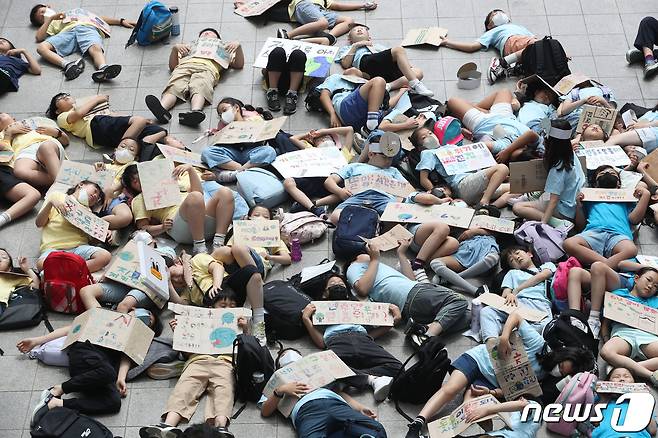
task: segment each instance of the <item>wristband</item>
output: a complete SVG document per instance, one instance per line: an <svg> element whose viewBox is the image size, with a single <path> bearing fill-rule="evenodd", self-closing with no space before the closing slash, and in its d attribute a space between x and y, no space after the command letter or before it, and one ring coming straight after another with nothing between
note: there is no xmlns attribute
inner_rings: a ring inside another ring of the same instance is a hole
<svg viewBox="0 0 658 438"><path fill-rule="evenodd" d="M276 390L273 390L273 395L277 398L281 399L285 396L283 395L278 394Z"/></svg>
<svg viewBox="0 0 658 438"><path fill-rule="evenodd" d="M54 138L59 139L62 135L63 133L61 129L58 128L57 130L58 132L57 136Z"/></svg>
<svg viewBox="0 0 658 438"><path fill-rule="evenodd" d="M120 18L120 23L119 23L122 27L123 25L125 20L124 18Z"/></svg>

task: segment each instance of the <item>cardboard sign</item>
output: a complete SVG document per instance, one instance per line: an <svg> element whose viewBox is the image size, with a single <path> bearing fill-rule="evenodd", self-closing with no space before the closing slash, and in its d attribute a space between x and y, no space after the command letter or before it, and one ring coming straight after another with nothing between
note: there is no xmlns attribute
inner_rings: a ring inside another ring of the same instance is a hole
<svg viewBox="0 0 658 438"><path fill-rule="evenodd" d="M497 381L504 394L505 398L509 401L517 399L520 395L527 394L538 396L542 395L542 391L528 357L521 339L518 332L513 332L509 340L512 350L508 357L504 358L499 353L497 344L491 345L487 344L487 348L493 365Z"/></svg>
<svg viewBox="0 0 658 438"><path fill-rule="evenodd" d="M587 148L596 148L605 146L605 143L601 140L595 140L591 141L583 141L579 142L579 146L583 147L578 149Z"/></svg>
<svg viewBox="0 0 658 438"><path fill-rule="evenodd" d="M338 379L349 377L355 375L353 371L331 350L324 351L307 355L285 367L278 369L272 376L264 388L263 393L268 398L273 396L273 391L282 384L298 381L307 384L313 390L327 385ZM298 399L291 397L285 396L279 401L278 409L284 416L289 417L292 410Z"/></svg>
<svg viewBox="0 0 658 438"><path fill-rule="evenodd" d="M623 113L622 114L622 120L626 128L635 124L638 120L637 116L634 110L630 109Z"/></svg>
<svg viewBox="0 0 658 438"><path fill-rule="evenodd" d="M447 416L443 417L428 424L428 430L431 438L451 438L465 431L473 424L480 422L497 418L501 420L506 424L508 428L512 428L512 424L508 413L503 412L483 417L475 422L467 422L466 417L476 409L484 405L495 405L500 403L496 398L489 394L466 401L460 405Z"/></svg>
<svg viewBox="0 0 658 438"><path fill-rule="evenodd" d="M138 242L138 250L141 278L142 282L156 294L166 301L169 299L169 273L164 258L156 251L142 242Z"/></svg>
<svg viewBox="0 0 658 438"><path fill-rule="evenodd" d="M381 251L387 251L399 247L399 241L407 240L413 237L413 234L409 232L406 228L398 224L389 231L381 235L371 239L368 239L358 236L367 243L373 243L377 245Z"/></svg>
<svg viewBox="0 0 658 438"><path fill-rule="evenodd" d="M55 180L55 184L60 184L69 188L74 186L84 180L88 180L96 183L104 189L110 187L113 183L113 175L111 171L107 170L96 171L94 165L67 160L63 160Z"/></svg>
<svg viewBox="0 0 658 438"><path fill-rule="evenodd" d="M355 84L363 84L367 82L367 80L361 77L354 75L343 75L339 76L344 80Z"/></svg>
<svg viewBox="0 0 658 438"><path fill-rule="evenodd" d="M524 319L531 322L537 322L542 320L548 316L546 313L520 305L514 306L505 304L505 299L499 295L491 293L485 293L477 298L484 304L509 314L516 312Z"/></svg>
<svg viewBox="0 0 658 438"><path fill-rule="evenodd" d="M265 141L274 138L287 120L287 116L283 116L267 121L262 120L238 121L233 121L210 138L210 144L217 145L247 143L255 143Z"/></svg>
<svg viewBox="0 0 658 438"><path fill-rule="evenodd" d="M315 266L307 267L303 268L301 272L301 276L300 283L303 283L309 280L319 276L323 274L332 270L336 262L335 260L329 262L320 264Z"/></svg>
<svg viewBox="0 0 658 438"><path fill-rule="evenodd" d="M180 189L178 183L172 174L174 169L174 165L172 161L168 159L159 159L143 162L137 164L144 202L147 210L154 210L179 204L181 200Z"/></svg>
<svg viewBox="0 0 658 438"><path fill-rule="evenodd" d="M236 323L241 316L251 317L251 310L244 308L232 308L214 309L180 305L171 303L169 309L176 313L177 324L173 338L173 349L177 351L202 354L231 354L233 349L233 342L242 331Z"/></svg>
<svg viewBox="0 0 658 438"><path fill-rule="evenodd" d="M279 173L285 178L316 177L326 177L347 165L347 161L341 151L335 147L327 147L319 148L313 147L278 155L272 164Z"/></svg>
<svg viewBox="0 0 658 438"><path fill-rule="evenodd" d="M640 392L651 392L645 383L626 383L620 382L602 381L600 380L595 383L595 391L600 394L603 393L616 394L620 394Z"/></svg>
<svg viewBox="0 0 658 438"><path fill-rule="evenodd" d="M370 174L355 176L345 180L345 188L354 194L360 193L369 190L376 190L382 192L384 192L397 197L403 198L416 191L414 187L410 185L407 181L401 181L391 177L381 174Z"/></svg>
<svg viewBox="0 0 658 438"><path fill-rule="evenodd" d="M65 203L65 208L62 214L67 221L93 238L103 242L106 240L107 235L109 228L109 222L95 215L89 208L85 207L79 203L71 196L66 196Z"/></svg>
<svg viewBox="0 0 658 438"><path fill-rule="evenodd" d="M140 263L137 244L134 240L130 240L122 249L120 249L112 259L104 274L104 278L123 284L146 293L151 300L155 303L158 308L162 309L168 300L157 294L149 287L143 283L143 277L141 273Z"/></svg>
<svg viewBox="0 0 658 438"><path fill-rule="evenodd" d="M102 32L105 36L110 37L111 33L110 25L101 18L93 13L81 8L76 8L70 10L65 13L65 18L61 21L65 24L70 23L75 21L82 23L90 24Z"/></svg>
<svg viewBox="0 0 658 438"><path fill-rule="evenodd" d="M232 58L232 54L226 50L224 42L222 40L215 38L200 38L192 43L190 51L189 57L208 59L214 61L224 69L228 68Z"/></svg>
<svg viewBox="0 0 658 438"><path fill-rule="evenodd" d="M652 267L658 269L658 257L655 256L641 255L638 254L636 257L639 263L643 265Z"/></svg>
<svg viewBox="0 0 658 438"><path fill-rule="evenodd" d="M268 248L269 247L277 247L281 245L280 230L280 225L278 220L237 220L233 222L234 238L234 242L246 245L250 247Z"/></svg>
<svg viewBox="0 0 658 438"><path fill-rule="evenodd" d="M40 127L49 127L57 129L58 127L57 123L53 120L45 117L36 116L34 117L27 118L21 121L22 124L32 130L35 130Z"/></svg>
<svg viewBox="0 0 658 438"><path fill-rule="evenodd" d="M577 133L582 133L584 124L598 124L607 135L611 134L614 128L614 124L618 113L617 109L594 105L586 104L582 106L582 110L576 130Z"/></svg>
<svg viewBox="0 0 658 438"><path fill-rule="evenodd" d="M545 186L547 176L547 172L542 159L517 162L509 162L510 176L510 189L511 193L526 193L534 191L543 191Z"/></svg>
<svg viewBox="0 0 658 438"><path fill-rule="evenodd" d="M553 98L557 100L560 94L556 89L549 84L540 76L536 74L527 77L520 80L519 83L527 86L523 88L523 92L527 95L526 91L528 86L534 83L539 83L538 88L546 89L553 94ZM534 96L530 96L531 98Z"/></svg>
<svg viewBox="0 0 658 438"><path fill-rule="evenodd" d="M272 7L277 4L281 0L239 0L235 2L237 6L234 11L239 16L246 17L259 16Z"/></svg>
<svg viewBox="0 0 658 438"><path fill-rule="evenodd" d="M515 225L514 221L508 219L500 218L493 217L485 215L474 215L469 227L470 229L475 227L482 228L488 230L505 234L513 234Z"/></svg>
<svg viewBox="0 0 658 438"><path fill-rule="evenodd" d="M378 303L366 301L313 301L317 311L313 314L313 325L357 324L369 326L393 326L393 316L389 313L389 303Z"/></svg>
<svg viewBox="0 0 658 438"><path fill-rule="evenodd" d="M419 204L397 203L388 203L384 212L381 217L381 221L388 222L413 223L423 223L436 221L463 228L468 228L474 214L473 209L442 204L429 206Z"/></svg>
<svg viewBox="0 0 658 438"><path fill-rule="evenodd" d="M448 29L437 27L429 27L425 28L419 28L408 31L401 45L404 47L428 44L438 48L442 40L446 38L448 33Z"/></svg>
<svg viewBox="0 0 658 438"><path fill-rule="evenodd" d="M200 154L166 145L157 143L157 146L160 150L163 156L168 159L176 163L185 164L189 164L202 169L207 169L206 165L202 163L201 156Z"/></svg>
<svg viewBox="0 0 658 438"><path fill-rule="evenodd" d="M658 335L658 327L657 323L658 317L658 310L608 292L606 292L604 302L604 314L605 318L621 323L625 325Z"/></svg>
<svg viewBox="0 0 658 438"><path fill-rule="evenodd" d="M109 102L101 102L94 107L89 111L86 114L83 118L86 122L87 121L91 120L94 116L99 115L110 115L111 111ZM75 107L79 107L83 105L90 100L95 98L98 96L94 95L95 96L88 96L76 99Z"/></svg>
<svg viewBox="0 0 658 438"><path fill-rule="evenodd" d="M580 73L573 73L562 78L553 88L560 94L565 95L569 93L573 88L582 83L591 79L587 76Z"/></svg>
<svg viewBox="0 0 658 438"><path fill-rule="evenodd" d="M121 313L98 307L90 309L79 315L74 319L64 344L63 349L78 341L82 342L88 341L92 344L118 351L123 352L138 365L142 364L155 333L140 320L132 315Z"/></svg>
<svg viewBox="0 0 658 438"><path fill-rule="evenodd" d="M470 144L454 147L440 147L434 150L436 155L439 159L448 175L462 174L490 167L497 164L493 156L483 141L479 143Z"/></svg>
<svg viewBox="0 0 658 438"><path fill-rule="evenodd" d="M626 189L612 189L590 188L582 188L581 192L584 196L584 201L601 202L638 202L637 198L633 196L634 188Z"/></svg>
<svg viewBox="0 0 658 438"><path fill-rule="evenodd" d="M630 165L631 162L629 157L620 146L610 145L611 146L593 147L586 147L576 150L575 153L578 157L585 157L586 161L586 168L589 170L594 170L603 165L610 165L616 167L624 167Z"/></svg>
<svg viewBox="0 0 658 438"><path fill-rule="evenodd" d="M654 181L658 181L658 148L650 153L644 158L640 162L645 162L650 165L646 168L646 173L654 179Z"/></svg>
<svg viewBox="0 0 658 438"><path fill-rule="evenodd" d="M328 46L310 43L299 40L295 40L275 38L270 37L266 41L257 56L253 66L255 68L266 68L269 54L277 47L282 47L288 56L296 49L303 51L306 54L307 60L305 67L305 76L323 78L329 75L332 64L339 50L339 46Z"/></svg>

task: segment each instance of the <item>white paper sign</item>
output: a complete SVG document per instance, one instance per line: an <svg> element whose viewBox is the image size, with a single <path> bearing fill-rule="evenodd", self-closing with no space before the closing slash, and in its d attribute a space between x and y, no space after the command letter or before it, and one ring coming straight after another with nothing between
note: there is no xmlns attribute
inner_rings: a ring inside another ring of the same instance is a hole
<svg viewBox="0 0 658 438"><path fill-rule="evenodd" d="M138 252L140 263L140 274L143 283L164 300L167 301L169 298L169 273L164 258L156 251L142 242L138 242Z"/></svg>
<svg viewBox="0 0 658 438"><path fill-rule="evenodd" d="M419 204L399 203L388 203L384 212L381 217L381 221L388 222L413 223L424 223L434 221L442 222L452 226L463 228L468 228L474 214L473 209L442 204L429 206Z"/></svg>
<svg viewBox="0 0 658 438"><path fill-rule="evenodd" d="M323 263L315 266L307 267L303 268L301 272L301 278L300 283L304 283L306 281L319 276L323 274L332 270L336 262L335 260L327 263Z"/></svg>
<svg viewBox="0 0 658 438"><path fill-rule="evenodd" d="M484 142L469 144L461 146L440 147L435 149L435 153L441 162L447 174L452 175L465 173L489 167L496 165L496 161Z"/></svg>
<svg viewBox="0 0 658 438"><path fill-rule="evenodd" d="M299 40L282 39L269 37L258 54L253 66L255 68L267 68L268 57L272 50L278 47L282 47L288 56L293 50L298 49L302 51L306 54L307 60L305 70L305 75L311 77L318 77L323 78L329 75L332 63L339 49L339 46L328 46L304 42Z"/></svg>
<svg viewBox="0 0 658 438"><path fill-rule="evenodd" d="M272 164L281 175L285 178L314 177L327 177L331 174L336 172L348 164L342 152L337 147L329 147L319 148L313 147L278 155Z"/></svg>
<svg viewBox="0 0 658 438"><path fill-rule="evenodd" d="M389 311L389 303L378 303L367 301L312 301L316 308L313 318L313 325L357 324L371 326L393 326L393 317Z"/></svg>
<svg viewBox="0 0 658 438"><path fill-rule="evenodd" d="M178 183L173 176L174 165L172 161L167 159L157 159L152 161L141 162L137 164L144 202L147 210L154 210L179 204L181 199L180 190Z"/></svg>
<svg viewBox="0 0 658 438"><path fill-rule="evenodd" d="M281 245L280 230L278 220L237 220L233 222L234 238L234 242L246 245L250 247L266 248L271 247L277 247Z"/></svg>
<svg viewBox="0 0 658 438"><path fill-rule="evenodd" d="M586 158L586 167L590 170L594 170L603 165L609 165L617 167L623 167L628 166L631 162L628 156L620 146L610 145L611 146L593 147L585 147L576 151L577 156Z"/></svg>
<svg viewBox="0 0 658 438"><path fill-rule="evenodd" d="M624 189L612 189L590 188L582 188L581 192L584 196L584 201L601 202L637 202L637 198L634 197L634 188Z"/></svg>

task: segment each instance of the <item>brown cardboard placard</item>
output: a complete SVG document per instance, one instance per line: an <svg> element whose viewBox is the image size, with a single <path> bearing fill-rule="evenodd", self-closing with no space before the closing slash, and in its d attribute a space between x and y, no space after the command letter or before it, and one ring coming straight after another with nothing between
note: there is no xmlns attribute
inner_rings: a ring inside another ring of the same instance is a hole
<svg viewBox="0 0 658 438"><path fill-rule="evenodd" d="M388 203L384 212L381 217L381 221L388 222L411 223L424 223L434 221L442 222L452 226L463 228L468 228L474 214L473 209L442 204L428 206L419 204L399 203Z"/></svg>
<svg viewBox="0 0 658 438"><path fill-rule="evenodd" d="M153 210L178 205L181 200L181 195L178 183L172 174L174 169L174 162L168 159L159 159L143 162L137 164L144 202L147 210Z"/></svg>
<svg viewBox="0 0 658 438"><path fill-rule="evenodd" d="M75 200L73 196L67 195L65 199L65 208L62 214L67 221L90 236L102 242L106 240L109 227L109 222L106 221L93 213L89 208L85 207Z"/></svg>
<svg viewBox="0 0 658 438"><path fill-rule="evenodd" d="M553 88L560 94L565 95L569 93L573 88L582 83L586 81L591 80L588 76L581 73L573 73L562 78Z"/></svg>
<svg viewBox="0 0 658 438"><path fill-rule="evenodd" d="M243 17L249 17L258 16L262 14L269 9L281 1L279 0L239 0L235 2L237 7L234 10L235 13Z"/></svg>
<svg viewBox="0 0 658 438"><path fill-rule="evenodd" d="M476 423L497 418L503 421L508 428L512 428L512 424L508 413L503 412L486 416L474 422L467 422L466 417L474 410L484 405L495 405L500 403L496 398L489 394L487 394L464 402L460 405L448 415L431 422L427 426L431 438L451 438L465 431L472 425Z"/></svg>
<svg viewBox="0 0 658 438"><path fill-rule="evenodd" d="M650 153L640 161L645 162L649 164L649 165L646 169L647 174L656 181L658 181L658 148Z"/></svg>
<svg viewBox="0 0 658 438"><path fill-rule="evenodd" d="M648 306L627 299L606 291L604 302L604 314L605 318L657 335L658 335L658 310Z"/></svg>
<svg viewBox="0 0 658 438"><path fill-rule="evenodd" d="M633 196L634 188L624 189L612 189L590 188L584 188L580 189L584 196L583 201L602 202L637 202L637 198Z"/></svg>
<svg viewBox="0 0 658 438"><path fill-rule="evenodd" d="M479 296L478 299L484 304L492 307L496 309L510 314L514 312L518 313L521 317L527 321L533 322L537 322L542 320L548 316L546 313L520 305L514 306L505 304L505 300L502 296L491 293L486 293Z"/></svg>
<svg viewBox="0 0 658 438"><path fill-rule="evenodd" d="M413 234L409 232L406 228L399 224L397 224L389 231L374 238L368 239L358 236L367 243L375 243L381 251L387 251L399 247L399 241L407 240L413 237Z"/></svg>
<svg viewBox="0 0 658 438"><path fill-rule="evenodd" d="M510 193L526 193L536 191L543 191L545 186L547 176L547 172L542 159L509 163L510 175Z"/></svg>
<svg viewBox="0 0 658 438"><path fill-rule="evenodd" d="M502 218L498 218L486 215L474 215L469 227L470 228L476 227L481 228L488 230L505 234L513 234L515 226L514 221L507 219Z"/></svg>
<svg viewBox="0 0 658 438"><path fill-rule="evenodd" d="M234 242L252 247L266 248L271 247L277 247L281 245L280 228L279 220L237 220L233 222Z"/></svg>
<svg viewBox="0 0 658 438"><path fill-rule="evenodd" d="M282 116L268 121L260 120L253 120L233 121L211 137L209 144L217 145L245 143L254 143L268 140L274 138L287 120L287 116Z"/></svg>
<svg viewBox="0 0 658 438"><path fill-rule="evenodd" d="M278 155L272 164L281 175L285 178L312 177L327 177L332 173L336 172L348 164L341 150L335 147L325 147L321 148L313 147Z"/></svg>
<svg viewBox="0 0 658 438"><path fill-rule="evenodd" d="M232 58L234 55L226 50L225 44L222 40L215 38L199 38L192 43L189 55L189 57L208 59L214 61L224 69L228 68Z"/></svg>
<svg viewBox="0 0 658 438"><path fill-rule="evenodd" d="M317 308L313 316L313 325L357 324L371 326L393 326L393 317L389 311L389 304L366 301L313 301L312 303Z"/></svg>
<svg viewBox="0 0 658 438"><path fill-rule="evenodd" d="M345 180L345 188L349 190L352 194L360 193L372 189L381 191L400 198L404 198L416 190L413 186L406 181L401 181L383 174L370 173L370 174L355 176Z"/></svg>
<svg viewBox="0 0 658 438"><path fill-rule="evenodd" d="M577 133L582 133L584 124L598 124L604 132L609 136L614 128L614 124L618 113L618 110L614 108L610 108L602 106L586 104L582 106L582 110L576 130Z"/></svg>
<svg viewBox="0 0 658 438"><path fill-rule="evenodd" d="M161 152L164 157L171 160L176 163L185 164L190 164L196 167L203 169L207 169L207 166L202 162L200 154L166 145L158 143L157 142L157 146Z"/></svg>
<svg viewBox="0 0 658 438"><path fill-rule="evenodd" d="M599 393L620 394L632 393L639 392L650 392L648 386L644 383L630 383L618 382L604 381L600 380L595 383L595 392Z"/></svg>
<svg viewBox="0 0 658 438"><path fill-rule="evenodd" d="M504 358L499 353L497 344L486 344L499 386L502 390L507 401L516 400L520 395L527 394L538 396L542 395L542 390L525 350L522 340L517 332L513 332L509 339L512 349L508 357Z"/></svg>
<svg viewBox="0 0 658 438"><path fill-rule="evenodd" d="M434 46L438 48L442 40L446 38L448 33L448 29L437 27L427 27L425 28L418 28L409 30L401 44L404 47L421 45L425 45L425 44Z"/></svg>

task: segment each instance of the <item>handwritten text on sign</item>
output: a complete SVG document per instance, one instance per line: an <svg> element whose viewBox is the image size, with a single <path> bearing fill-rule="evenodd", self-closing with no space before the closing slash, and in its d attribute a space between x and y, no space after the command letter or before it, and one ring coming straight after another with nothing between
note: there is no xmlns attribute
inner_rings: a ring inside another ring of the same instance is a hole
<svg viewBox="0 0 658 438"><path fill-rule="evenodd" d="M372 244L376 244L380 251L387 251L398 247L400 241L405 241L412 238L414 235L401 225L397 224L390 231L371 239L366 239L360 236L359 237L367 243Z"/></svg>
<svg viewBox="0 0 658 438"><path fill-rule="evenodd" d="M605 292L604 313L605 318L657 335L658 335L658 327L657 323L658 317L658 310L608 292Z"/></svg>
<svg viewBox="0 0 658 438"><path fill-rule="evenodd" d="M198 38L192 45L189 56L191 57L207 59L211 60L215 62L225 69L229 66L231 59L231 55L225 48L224 42L216 38Z"/></svg>
<svg viewBox="0 0 658 438"><path fill-rule="evenodd" d="M62 213L68 222L83 231L90 236L102 242L106 239L109 228L109 222L108 222L92 213L88 208L81 205L70 196L67 196L65 202L66 207Z"/></svg>
<svg viewBox="0 0 658 438"><path fill-rule="evenodd" d="M602 393L621 394L637 392L651 392L645 383L626 383L622 382L602 381L597 381L595 384L595 391L598 393Z"/></svg>
<svg viewBox="0 0 658 438"><path fill-rule="evenodd" d="M393 316L389 313L389 303L378 303L363 301L313 301L317 311L313 315L313 325L320 325L351 324L357 324L373 326L393 326Z"/></svg>
<svg viewBox="0 0 658 438"><path fill-rule="evenodd" d="M513 234L514 230L515 223L511 220L502 218L498 218L485 215L474 215L469 228L477 227L496 232L507 234Z"/></svg>
<svg viewBox="0 0 658 438"><path fill-rule="evenodd" d="M174 331L173 344L174 350L184 352L204 354L224 354L231 353L233 348L233 342L243 330L237 324L239 317L251 315L251 310L243 308L229 308L225 309L213 309L210 317L197 315L187 312L176 315L177 324Z"/></svg>
<svg viewBox="0 0 658 438"><path fill-rule="evenodd" d="M278 3L281 0L238 0L233 3L236 5L235 13L243 17L247 17L258 16L260 15Z"/></svg>
<svg viewBox="0 0 658 438"><path fill-rule="evenodd" d="M110 36L111 32L110 26L103 19L96 15L84 9L80 8L76 8L70 10L65 13L65 18L63 19L63 23L68 23L76 21L82 23L90 24L98 29L102 32L108 37Z"/></svg>
<svg viewBox="0 0 658 438"><path fill-rule="evenodd" d="M407 196L415 190L407 181L401 181L383 174L370 174L354 176L345 181L345 186L353 195L368 190L375 190L387 193L397 197L403 198Z"/></svg>
<svg viewBox="0 0 658 438"><path fill-rule="evenodd" d="M253 120L233 121L211 137L210 144L227 144L250 143L265 141L275 137L287 119L287 117L283 116L268 121L258 120Z"/></svg>
<svg viewBox="0 0 658 438"><path fill-rule="evenodd" d="M586 167L590 170L594 170L603 165L619 166L620 167L626 166L630 164L630 159L628 156L620 146L612 145L611 146L589 147L584 147L575 152L577 156L586 158Z"/></svg>
<svg viewBox="0 0 658 438"><path fill-rule="evenodd" d="M93 165L90 164L80 163L74 161L64 160L61 165L56 178L56 182L64 185L68 187L72 187L84 180L88 180L96 183L104 189L112 185L113 177L109 170L96 171Z"/></svg>
<svg viewBox="0 0 658 438"><path fill-rule="evenodd" d="M479 419L475 422L467 422L466 419L469 414L482 406L491 405L495 405L500 403L496 398L488 394L470 400L463 403L454 410L447 416L441 418L428 424L428 429L431 438L451 438L463 432L472 424L495 418L501 418L511 429L511 422L507 413L489 415Z"/></svg>
<svg viewBox="0 0 658 438"><path fill-rule="evenodd" d="M164 157L173 161L176 163L186 164L190 164L196 167L207 168L202 162L200 154L162 144L156 144Z"/></svg>
<svg viewBox="0 0 658 438"><path fill-rule="evenodd" d="M497 163L484 142L459 146L443 146L435 149L435 153L441 162L447 174L452 175L465 173L493 166Z"/></svg>
<svg viewBox="0 0 658 438"><path fill-rule="evenodd" d="M306 54L307 61L305 68L305 76L324 78L329 75L332 63L339 49L339 46L328 46L304 42L299 40L282 39L269 37L258 54L254 63L254 68L266 68L269 54L277 47L282 47L288 56L294 50L300 50Z"/></svg>
<svg viewBox="0 0 658 438"><path fill-rule="evenodd" d="M522 340L516 331L510 337L509 341L512 348L509 356L504 357L500 354L497 343L493 345L486 344L488 349L498 383L502 390L507 401L514 400L524 394L532 394L538 396L542 394L542 391L526 352Z"/></svg>
<svg viewBox="0 0 658 438"><path fill-rule="evenodd" d="M180 204L181 197L179 185L172 175L174 169L174 165L172 161L167 159L159 160L160 159L137 163L138 171L145 205L147 210L153 210Z"/></svg>
<svg viewBox="0 0 658 438"><path fill-rule="evenodd" d="M413 223L424 223L434 221L445 223L449 225L464 228L468 228L474 214L474 209L447 205L437 205L427 206L418 204L396 203L388 203L384 212L381 217L381 221L388 222Z"/></svg>
<svg viewBox="0 0 658 438"><path fill-rule="evenodd" d="M281 243L279 223L277 220L237 220L233 222L234 236L235 243L243 244L252 247L278 247Z"/></svg>
<svg viewBox="0 0 658 438"><path fill-rule="evenodd" d="M617 202L637 202L637 198L633 195L634 191L634 188L626 189L611 189L589 188L582 188L581 192L584 196L584 201Z"/></svg>
<svg viewBox="0 0 658 438"><path fill-rule="evenodd" d="M577 127L577 132L581 134L584 128L583 125L590 124L598 124L605 133L609 136L614 128L614 123L618 113L618 110L601 106L584 104Z"/></svg>
<svg viewBox="0 0 658 438"><path fill-rule="evenodd" d="M272 164L281 175L285 178L312 177L326 177L347 165L347 161L341 151L335 147L330 147L316 148L314 147L286 153L278 156Z"/></svg>

